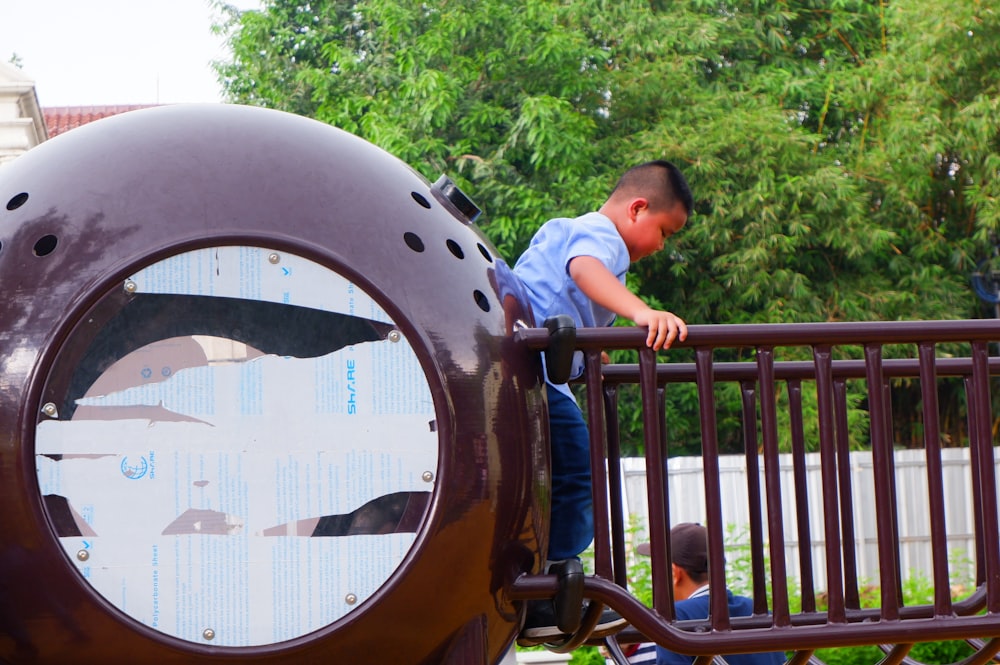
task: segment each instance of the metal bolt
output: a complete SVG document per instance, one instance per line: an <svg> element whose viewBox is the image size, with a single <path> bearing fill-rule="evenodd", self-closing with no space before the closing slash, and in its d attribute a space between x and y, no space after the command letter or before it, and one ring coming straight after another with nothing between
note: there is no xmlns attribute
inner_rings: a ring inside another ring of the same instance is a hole
<svg viewBox="0 0 1000 665"><path fill-rule="evenodd" d="M349 605L352 605L356 604L358 599L356 595L352 593L348 593L345 598L345 602Z"/></svg>
<svg viewBox="0 0 1000 665"><path fill-rule="evenodd" d="M433 473L429 471L425 471L422 475L422 479L426 482L432 482L434 479L434 475Z"/></svg>
<svg viewBox="0 0 1000 665"><path fill-rule="evenodd" d="M54 403L49 402L45 404L42 408L42 412L47 416L54 418L58 416L57 408Z"/></svg>
<svg viewBox="0 0 1000 665"><path fill-rule="evenodd" d="M82 549L77 552L76 556L77 556L78 560L83 561L88 561L90 554L86 549Z"/></svg>
<svg viewBox="0 0 1000 665"><path fill-rule="evenodd" d="M203 636L205 640L210 640L214 639L215 635L215 631L210 628L206 628L203 632Z"/></svg>
<svg viewBox="0 0 1000 665"><path fill-rule="evenodd" d="M394 343L399 342L402 338L401 333L397 330L393 330L388 333L388 340Z"/></svg>
<svg viewBox="0 0 1000 665"><path fill-rule="evenodd" d="M124 290L128 293L135 293L138 288L137 284L133 280L129 279L124 282Z"/></svg>
<svg viewBox="0 0 1000 665"><path fill-rule="evenodd" d="M272 252L268 256L268 261L272 264L278 264L280 261L280 254Z"/></svg>

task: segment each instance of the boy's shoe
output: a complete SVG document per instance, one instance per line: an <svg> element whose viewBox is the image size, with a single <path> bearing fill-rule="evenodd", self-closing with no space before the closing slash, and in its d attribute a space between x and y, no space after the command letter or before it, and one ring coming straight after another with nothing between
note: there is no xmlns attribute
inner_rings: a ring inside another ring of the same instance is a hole
<svg viewBox="0 0 1000 665"><path fill-rule="evenodd" d="M519 636L519 641L538 643L557 638L564 637L568 634L558 628L552 601L547 599L528 601L527 611L525 621ZM627 625L627 621L616 612L610 609L605 608L591 634L590 638L601 638L616 632ZM587 605L581 606L581 617L585 611Z"/></svg>

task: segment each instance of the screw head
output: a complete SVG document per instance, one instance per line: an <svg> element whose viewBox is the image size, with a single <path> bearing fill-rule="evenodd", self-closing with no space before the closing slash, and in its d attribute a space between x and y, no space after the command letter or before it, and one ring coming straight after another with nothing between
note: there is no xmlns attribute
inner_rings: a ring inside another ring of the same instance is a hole
<svg viewBox="0 0 1000 665"><path fill-rule="evenodd" d="M47 416L52 417L57 417L58 414L56 405L51 402L45 404L42 408L42 412Z"/></svg>
<svg viewBox="0 0 1000 665"><path fill-rule="evenodd" d="M395 343L399 342L402 338L401 333L397 330L393 330L388 333L388 341Z"/></svg>
<svg viewBox="0 0 1000 665"><path fill-rule="evenodd" d="M431 482L434 480L434 476L433 472L428 471L424 471L422 475L422 479L426 482Z"/></svg>
<svg viewBox="0 0 1000 665"><path fill-rule="evenodd" d="M215 631L210 628L206 628L203 632L203 638L206 640L210 640L214 639L215 635Z"/></svg>
<svg viewBox="0 0 1000 665"><path fill-rule="evenodd" d="M356 595L352 593L348 593L345 598L345 602L349 605L352 605L356 604L358 599Z"/></svg>
<svg viewBox="0 0 1000 665"><path fill-rule="evenodd" d="M279 253L273 252L268 255L268 261L272 264L277 264L281 261Z"/></svg>
<svg viewBox="0 0 1000 665"><path fill-rule="evenodd" d="M138 288L137 284L133 280L129 279L124 282L124 290L128 293L135 293Z"/></svg>
<svg viewBox="0 0 1000 665"><path fill-rule="evenodd" d="M89 555L90 557L89 551L85 549L82 549L77 552L76 556L79 561L85 561L89 560Z"/></svg>

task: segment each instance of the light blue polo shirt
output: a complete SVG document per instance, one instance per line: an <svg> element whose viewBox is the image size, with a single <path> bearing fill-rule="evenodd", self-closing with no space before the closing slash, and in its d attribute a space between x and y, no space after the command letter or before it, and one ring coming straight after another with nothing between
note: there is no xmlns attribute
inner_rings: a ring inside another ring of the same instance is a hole
<svg viewBox="0 0 1000 665"><path fill-rule="evenodd" d="M576 218L556 218L545 223L534 236L529 246L515 264L514 271L525 285L537 326L541 326L547 318L561 313L571 316L578 328L610 326L614 321L615 313L596 304L580 290L568 272L570 260L579 256L590 256L598 259L624 284L630 262L628 250L613 222L602 213L592 212ZM582 353L576 353L571 377L579 376L583 370ZM565 394L573 396L567 385L554 386Z"/></svg>

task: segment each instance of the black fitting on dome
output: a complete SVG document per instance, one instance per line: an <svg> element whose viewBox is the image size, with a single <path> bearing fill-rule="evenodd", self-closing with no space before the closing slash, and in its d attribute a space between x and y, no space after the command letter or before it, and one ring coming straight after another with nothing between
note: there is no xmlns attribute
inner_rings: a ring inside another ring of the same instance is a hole
<svg viewBox="0 0 1000 665"><path fill-rule="evenodd" d="M436 182L432 185L431 190L435 197L454 212L456 212L468 223L474 222L481 213L481 209L466 196L454 182L445 175L441 175Z"/></svg>

